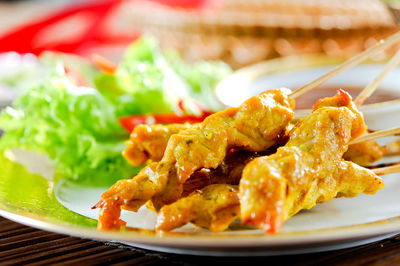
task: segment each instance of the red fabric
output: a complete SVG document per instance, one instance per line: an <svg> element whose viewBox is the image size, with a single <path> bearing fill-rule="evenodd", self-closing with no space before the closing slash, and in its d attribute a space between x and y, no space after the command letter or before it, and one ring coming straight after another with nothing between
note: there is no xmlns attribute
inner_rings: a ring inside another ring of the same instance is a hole
<svg viewBox="0 0 400 266"><path fill-rule="evenodd" d="M15 29L0 37L0 52L15 51L21 53L27 53L40 54L43 50L48 50L79 54L82 49L100 44L133 41L133 37L121 36L114 36L103 29L104 21L111 10L122 2L122 0L103 0L99 1L92 1L73 5L54 13L44 18ZM62 39L62 33L58 35L61 35L60 41L40 42L37 37L50 28L56 29L57 25L64 23L69 19L73 19L75 17L81 19L77 22L84 22L80 26L85 29L77 38L66 39Z"/></svg>
<svg viewBox="0 0 400 266"><path fill-rule="evenodd" d="M46 50L77 54L84 56L89 56L88 52L93 48L104 46L121 45L125 46L136 39L139 36L132 34L128 36L113 34L110 30L105 28L105 21L112 10L125 0L99 0L75 4L67 7L48 16L20 27L12 30L0 37L0 52L4 52L15 51L21 53L32 53L37 55ZM212 8L223 0L149 0L168 6L180 8L190 8L200 10L204 8ZM63 23L75 23L73 27L67 27L70 32L63 32Z"/></svg>
<svg viewBox="0 0 400 266"><path fill-rule="evenodd" d="M154 2L155 2L172 7L188 8L197 9L205 8L209 6L211 2L215 2L214 1L206 0L150 0Z"/></svg>

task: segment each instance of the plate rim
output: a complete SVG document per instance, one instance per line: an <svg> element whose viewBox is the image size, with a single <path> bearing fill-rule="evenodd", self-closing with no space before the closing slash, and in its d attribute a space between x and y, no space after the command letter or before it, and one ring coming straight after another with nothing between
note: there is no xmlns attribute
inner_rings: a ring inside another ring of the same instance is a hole
<svg viewBox="0 0 400 266"><path fill-rule="evenodd" d="M233 84L241 84L242 86L246 86L255 80L263 76L276 73L317 67L331 66L333 67L345 61L346 57L333 57L328 55L315 54L311 55L295 55L277 58L263 61L238 69L225 78L220 81L214 89L214 93L220 103L226 107L232 107L225 100L225 94ZM367 104L360 107L361 111L376 109L381 107L390 106L394 104L400 103L400 99L395 99L382 102ZM383 65L387 60L380 61L368 60L361 63L360 65L370 64L371 65ZM302 113L308 113L312 109L298 109L297 112Z"/></svg>
<svg viewBox="0 0 400 266"><path fill-rule="evenodd" d="M149 234L147 229L145 233L129 232L100 232L95 229L77 225L56 224L37 218L32 215L17 213L0 207L0 216L25 225L39 229L72 236L103 241L126 242L163 247L179 248L183 247L190 248L248 248L252 247L257 248L284 248L295 247L301 245L316 245L326 243L341 243L370 238L377 236L400 233L400 216L364 224L309 231L305 231L293 233L279 233L275 235L223 235L201 234L161 233L157 233Z"/></svg>

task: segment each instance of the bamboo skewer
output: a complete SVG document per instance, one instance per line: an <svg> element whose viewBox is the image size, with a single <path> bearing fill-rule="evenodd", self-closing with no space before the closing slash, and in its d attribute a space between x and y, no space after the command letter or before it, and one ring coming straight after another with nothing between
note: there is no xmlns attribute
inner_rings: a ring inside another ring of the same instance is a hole
<svg viewBox="0 0 400 266"><path fill-rule="evenodd" d="M400 63L400 49L390 60L387 64L385 64L384 68L376 78L368 85L361 92L354 101L355 105L359 107L368 99L377 88L382 81L390 72L394 68ZM364 135L356 139L352 140L349 144L354 144L365 141L383 137L392 136L400 133L400 127L394 128L382 130L372 133Z"/></svg>
<svg viewBox="0 0 400 266"><path fill-rule="evenodd" d="M394 34L385 40L383 40L374 45L363 52L353 57L336 67L332 70L309 83L293 91L290 95L291 98L294 99L300 96L322 84L335 76L352 67L380 52L400 41L400 31L399 33Z"/></svg>
<svg viewBox="0 0 400 266"><path fill-rule="evenodd" d="M395 173L399 173L400 171L400 163L391 166L383 167L374 169L370 169L377 175L385 175Z"/></svg>
<svg viewBox="0 0 400 266"><path fill-rule="evenodd" d="M384 67L384 68L380 74L369 84L364 88L354 101L355 105L358 107L362 105L367 99L377 88L385 77L389 74L391 70L397 66L400 62L400 49Z"/></svg>
<svg viewBox="0 0 400 266"><path fill-rule="evenodd" d="M400 134L400 127L396 127L398 128L394 128L382 130L377 131L373 133L363 135L351 141L350 141L349 145L355 144L357 143L384 137L392 136L398 134Z"/></svg>

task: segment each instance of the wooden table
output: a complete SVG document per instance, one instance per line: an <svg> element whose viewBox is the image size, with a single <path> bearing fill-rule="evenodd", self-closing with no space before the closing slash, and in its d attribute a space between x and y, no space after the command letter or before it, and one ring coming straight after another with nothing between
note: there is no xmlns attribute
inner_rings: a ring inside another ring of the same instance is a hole
<svg viewBox="0 0 400 266"><path fill-rule="evenodd" d="M234 258L230 257L215 257L180 255L149 251L111 243L103 243L39 230L18 224L4 218L0 217L0 265L25 265L29 264L42 265L69 265L73 264L80 265L185 265L202 265L213 262L222 265L283 265L400 265L400 235L378 242L357 247L334 251L300 255L267 257Z"/></svg>

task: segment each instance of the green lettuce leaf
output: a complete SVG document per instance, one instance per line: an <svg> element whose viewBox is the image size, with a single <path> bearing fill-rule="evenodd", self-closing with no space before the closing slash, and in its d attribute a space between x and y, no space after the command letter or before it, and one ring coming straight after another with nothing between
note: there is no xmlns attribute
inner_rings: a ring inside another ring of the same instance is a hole
<svg viewBox="0 0 400 266"><path fill-rule="evenodd" d="M231 68L226 63L219 61L199 61L190 64L186 62L173 51L169 51L166 55L166 59L174 70L190 87L189 96L195 99L203 105L207 110L217 111L221 110L223 107L217 99L215 95L214 90L218 83L226 76L232 73Z"/></svg>
<svg viewBox="0 0 400 266"><path fill-rule="evenodd" d="M64 177L100 185L111 184L119 179L128 177L136 173L138 168L130 166L123 157L121 153L124 147L124 142L129 136L121 127L118 122L114 105L110 102L95 89L76 86L70 82L63 72L63 68L59 67L47 80L40 85L28 90L15 101L12 107L5 108L0 115L0 126L5 132L0 142L0 149L13 148L17 147L42 153L48 155L55 165L57 173Z"/></svg>
<svg viewBox="0 0 400 266"><path fill-rule="evenodd" d="M111 101L118 103L123 102L119 106L117 113L121 115L152 113L181 113L177 103L182 102L186 112L196 114L200 112L199 106L192 100L202 103L207 109L216 111L222 108L216 98L213 91L216 84L225 76L231 73L231 69L226 64L219 62L201 62L190 64L185 62L175 54L163 55L156 40L150 37L142 37L131 45L127 49L120 65L114 74L103 73L97 76L94 82L99 91ZM121 98L129 98L127 95L133 96L129 99L129 104Z"/></svg>
<svg viewBox="0 0 400 266"><path fill-rule="evenodd" d="M6 131L0 141L0 149L20 148L46 154L54 163L58 175L94 185L109 185L121 178L126 178L136 174L139 168L128 165L121 153L129 136L118 123L118 117L136 114L183 113L178 105L183 105L186 113L197 114L201 111L196 101L202 103L208 110L218 110L220 107L214 96L213 90L216 84L231 71L226 64L215 62L200 62L192 64L186 63L175 54L163 55L156 40L149 37L143 37L128 47L121 63L114 74L101 73L86 60L74 56L49 52L41 56L37 64L41 70L40 79L32 79L35 75L27 75L28 71L21 71L23 78L10 77L10 86L23 88L19 97L12 106L4 109L0 115L0 129ZM74 77L64 73L64 66L78 74L90 87L93 83L97 89L74 86Z"/></svg>
<svg viewBox="0 0 400 266"><path fill-rule="evenodd" d="M159 64L163 59L162 55L159 53L157 43L151 38L142 38L137 41L127 48L122 62L114 74L103 73L97 76L94 82L99 91L115 104L124 103L118 107L118 114L122 116L124 115L150 113L168 113L175 112L179 98L171 93L169 86L165 83L166 78ZM128 105L127 102L126 98L130 99ZM128 94L133 97L127 97Z"/></svg>

